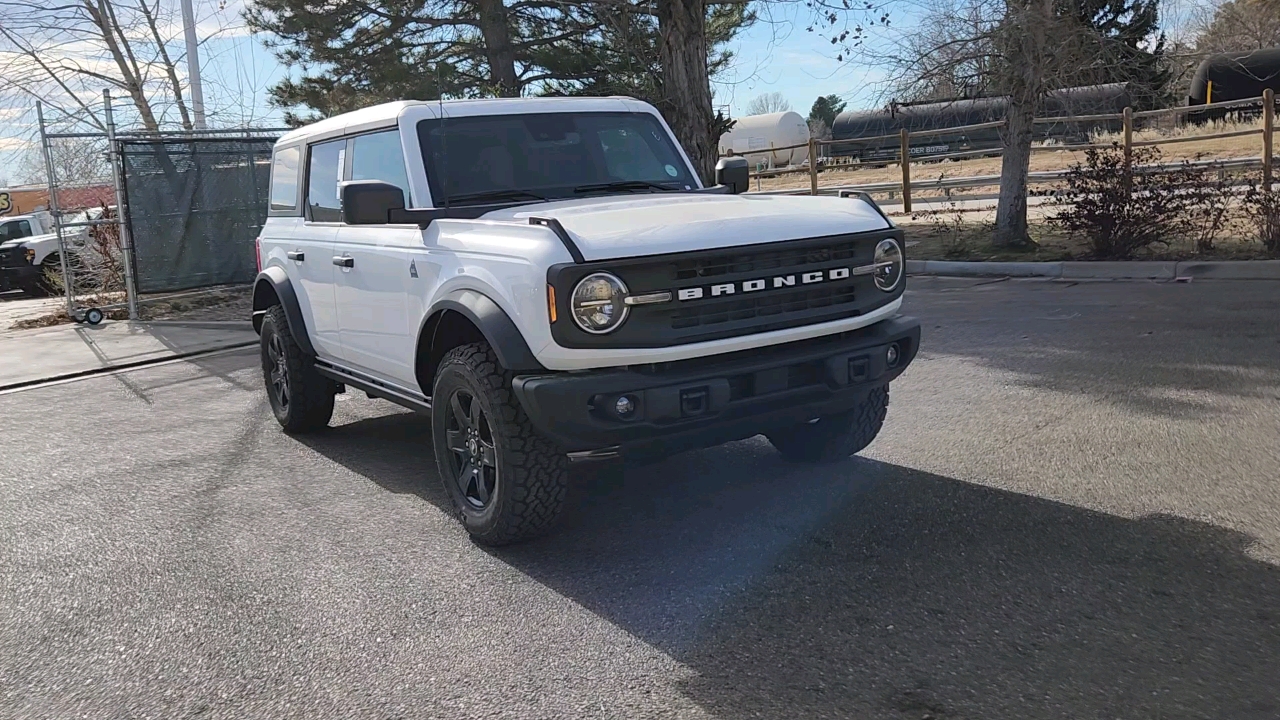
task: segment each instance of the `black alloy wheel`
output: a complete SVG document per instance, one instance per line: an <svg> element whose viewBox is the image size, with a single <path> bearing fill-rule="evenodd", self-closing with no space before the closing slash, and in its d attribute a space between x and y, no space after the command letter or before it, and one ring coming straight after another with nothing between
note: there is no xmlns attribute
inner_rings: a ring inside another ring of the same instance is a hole
<svg viewBox="0 0 1280 720"><path fill-rule="evenodd" d="M290 400L289 377L287 362L283 341L279 333L274 333L268 339L267 348L269 389L274 403L282 414L287 414Z"/></svg>
<svg viewBox="0 0 1280 720"><path fill-rule="evenodd" d="M497 455L493 433L488 418L476 397L465 388L458 388L450 395L446 439L454 482L465 501L477 511L486 509L494 495L498 480Z"/></svg>

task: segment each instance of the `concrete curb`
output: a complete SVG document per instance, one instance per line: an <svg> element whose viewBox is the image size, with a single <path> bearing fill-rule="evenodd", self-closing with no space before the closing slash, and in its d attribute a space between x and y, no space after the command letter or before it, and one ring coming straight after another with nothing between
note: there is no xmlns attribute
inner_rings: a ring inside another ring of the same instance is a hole
<svg viewBox="0 0 1280 720"><path fill-rule="evenodd" d="M1238 261L1132 261L1110 262L1069 261L1051 262L970 262L919 260L907 260L907 274L967 277L1036 277L1060 279L1144 279L1171 280L1185 278L1248 280L1280 280L1280 260Z"/></svg>
<svg viewBox="0 0 1280 720"><path fill-rule="evenodd" d="M33 387L124 371L210 355L258 345L256 341L230 343L201 350L177 353L135 361L117 363L80 371L21 381L0 386L0 395Z"/></svg>

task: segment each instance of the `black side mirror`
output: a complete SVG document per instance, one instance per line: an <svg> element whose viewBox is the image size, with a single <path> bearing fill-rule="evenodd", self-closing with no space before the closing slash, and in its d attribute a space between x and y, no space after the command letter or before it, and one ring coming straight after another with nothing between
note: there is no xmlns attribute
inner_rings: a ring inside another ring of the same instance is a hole
<svg viewBox="0 0 1280 720"><path fill-rule="evenodd" d="M392 211L405 211L405 200L403 190L395 185L376 180L344 181L341 186L342 221L349 225L378 224L389 224Z"/></svg>
<svg viewBox="0 0 1280 720"><path fill-rule="evenodd" d="M715 169L715 179L717 184L728 187L730 193L737 194L745 192L749 189L749 166L745 157L724 157L719 160Z"/></svg>

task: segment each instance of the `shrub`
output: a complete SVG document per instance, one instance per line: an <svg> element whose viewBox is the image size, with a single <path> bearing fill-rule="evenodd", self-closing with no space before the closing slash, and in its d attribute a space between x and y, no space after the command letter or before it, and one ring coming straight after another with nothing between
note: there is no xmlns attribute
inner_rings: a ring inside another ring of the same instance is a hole
<svg viewBox="0 0 1280 720"><path fill-rule="evenodd" d="M946 209L935 209L923 210L913 213L912 219L924 219L928 221L934 234L939 238L944 258L957 260L970 259L975 250L975 246L970 235L970 226L956 201L952 200L947 203Z"/></svg>
<svg viewBox="0 0 1280 720"><path fill-rule="evenodd" d="M1059 200L1064 206L1052 220L1070 233L1087 238L1093 257L1111 259L1129 259L1155 245L1169 247L1173 239L1192 238L1198 252L1212 252L1215 240L1225 225L1228 196L1227 181L1217 167L1196 167L1187 162L1160 172L1131 172L1125 166L1123 149L1116 145L1110 148L1087 150L1085 161L1072 166L1067 173L1065 190L1059 194ZM1136 148L1132 150L1133 166L1158 164L1162 155L1156 148Z"/></svg>
<svg viewBox="0 0 1280 720"><path fill-rule="evenodd" d="M1258 239L1269 252L1280 252L1280 191L1265 192L1258 184L1251 183L1243 198L1243 212L1256 228Z"/></svg>

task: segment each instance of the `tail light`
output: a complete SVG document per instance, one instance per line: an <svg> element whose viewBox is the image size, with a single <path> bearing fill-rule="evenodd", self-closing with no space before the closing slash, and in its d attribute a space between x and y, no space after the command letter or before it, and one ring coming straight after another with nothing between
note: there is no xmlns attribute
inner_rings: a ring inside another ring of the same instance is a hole
<svg viewBox="0 0 1280 720"><path fill-rule="evenodd" d="M260 238L255 238L255 248L256 270L257 272L261 272L262 268L261 247Z"/></svg>

